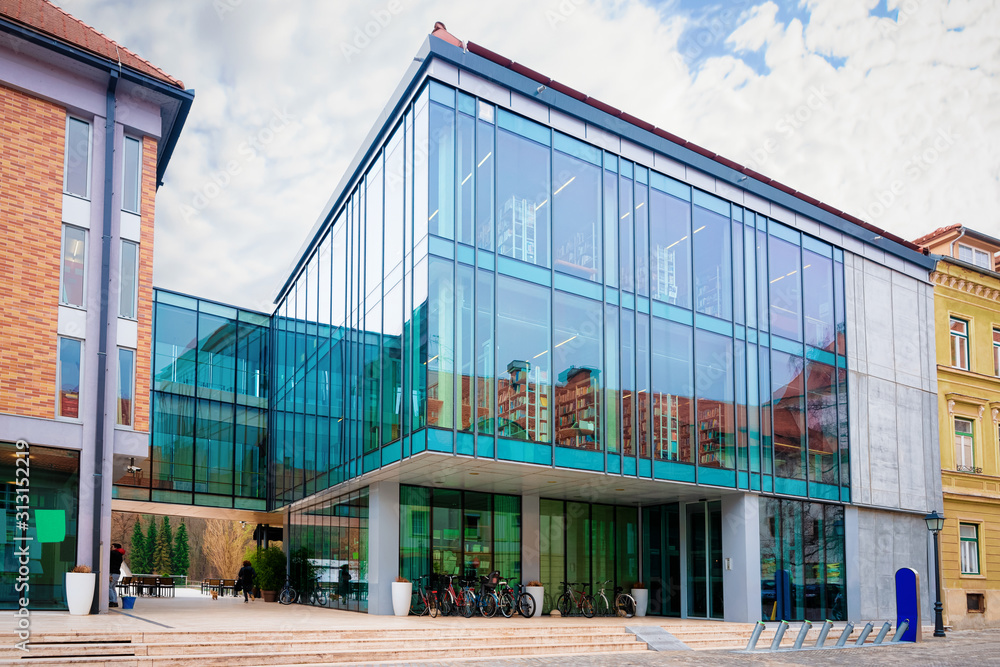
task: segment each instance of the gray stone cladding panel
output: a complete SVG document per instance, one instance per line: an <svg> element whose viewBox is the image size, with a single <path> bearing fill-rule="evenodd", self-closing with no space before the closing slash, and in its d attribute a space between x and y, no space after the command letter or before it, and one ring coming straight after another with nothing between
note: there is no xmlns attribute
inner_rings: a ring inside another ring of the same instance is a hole
<svg viewBox="0 0 1000 667"><path fill-rule="evenodd" d="M861 619L895 620L895 572L902 567L913 568L920 576L921 613L925 622L933 618L928 595L932 581L928 573L928 532L921 516L860 508L858 522L858 534L860 561L858 565L861 582Z"/></svg>

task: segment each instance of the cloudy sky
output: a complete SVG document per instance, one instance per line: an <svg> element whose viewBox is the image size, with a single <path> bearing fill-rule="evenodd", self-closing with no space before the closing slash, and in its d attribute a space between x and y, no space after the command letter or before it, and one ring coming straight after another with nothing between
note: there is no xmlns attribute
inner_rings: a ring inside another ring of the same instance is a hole
<svg viewBox="0 0 1000 667"><path fill-rule="evenodd" d="M63 8L195 88L195 102L157 199L155 285L269 312L274 295L312 225L436 19L460 39L474 41L564 83L904 237L913 238L944 225L961 223L1000 237L1000 3L995 0L722 0L718 2L579 0L391 0L345 1L187 0L148 2L129 0L55 0ZM239 174L221 178L224 165L235 159ZM245 149L252 137L269 140L257 151Z"/></svg>

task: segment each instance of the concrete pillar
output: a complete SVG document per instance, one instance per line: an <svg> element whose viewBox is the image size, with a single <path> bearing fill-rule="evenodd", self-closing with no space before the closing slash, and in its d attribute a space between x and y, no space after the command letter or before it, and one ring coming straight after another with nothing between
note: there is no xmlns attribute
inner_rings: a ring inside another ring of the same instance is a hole
<svg viewBox="0 0 1000 667"><path fill-rule="evenodd" d="M844 556L845 582L847 605L847 620L857 623L862 619L861 572L862 562L859 545L860 541L859 515L858 508L849 505L844 507Z"/></svg>
<svg viewBox="0 0 1000 667"><path fill-rule="evenodd" d="M371 484L369 488L368 555L368 613L375 615L393 615L392 603L391 584L399 574L399 557L400 553L399 536L400 529L399 506L399 483L392 481L382 481Z"/></svg>
<svg viewBox="0 0 1000 667"><path fill-rule="evenodd" d="M540 580L540 500L538 495L526 495L521 498L522 558L521 568L522 572L522 583L526 583L532 580Z"/></svg>
<svg viewBox="0 0 1000 667"><path fill-rule="evenodd" d="M724 594L724 620L731 622L753 622L761 619L761 577L759 495L747 493L723 496L722 503L723 590Z"/></svg>

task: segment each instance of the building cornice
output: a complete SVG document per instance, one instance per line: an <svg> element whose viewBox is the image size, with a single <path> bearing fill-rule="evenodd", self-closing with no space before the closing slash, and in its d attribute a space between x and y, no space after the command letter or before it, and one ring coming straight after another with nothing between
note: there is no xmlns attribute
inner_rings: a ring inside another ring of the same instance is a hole
<svg viewBox="0 0 1000 667"><path fill-rule="evenodd" d="M938 286L949 288L998 303L1000 303L1000 287L988 285L971 279L967 277L962 277L953 275L939 271L932 271L929 276L932 283Z"/></svg>

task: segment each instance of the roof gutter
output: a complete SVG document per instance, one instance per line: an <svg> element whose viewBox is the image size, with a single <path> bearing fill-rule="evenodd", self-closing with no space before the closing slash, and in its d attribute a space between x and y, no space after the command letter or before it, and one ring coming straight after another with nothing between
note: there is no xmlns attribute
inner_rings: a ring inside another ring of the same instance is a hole
<svg viewBox="0 0 1000 667"><path fill-rule="evenodd" d="M4 18L0 18L0 32L11 34L25 41L45 48L75 61L95 68L104 72L110 70L110 65L114 64L115 76L121 80L137 84L178 101L179 109L162 142L162 147L157 162L157 187L162 184L162 178L179 137L194 98L194 90L185 90L137 71L126 66L119 68L119 63L91 53L35 31L27 27Z"/></svg>
<svg viewBox="0 0 1000 667"><path fill-rule="evenodd" d="M959 235L951 242L950 247L950 256L956 259L955 250L955 246L958 241L966 235L967 229L963 226Z"/></svg>
<svg viewBox="0 0 1000 667"><path fill-rule="evenodd" d="M116 104L116 91L119 80L119 72L113 68L109 73L109 81L106 96L104 185L103 206L101 288L97 374L97 389L93 484L93 523L92 558L93 566L99 573L98 582L106 581L107 574L103 570L105 548L102 539L102 525L105 482L103 475L105 460L106 405L107 401L108 332L112 324L109 320L110 280L113 203L114 184ZM102 595L94 596L91 613L99 613Z"/></svg>

